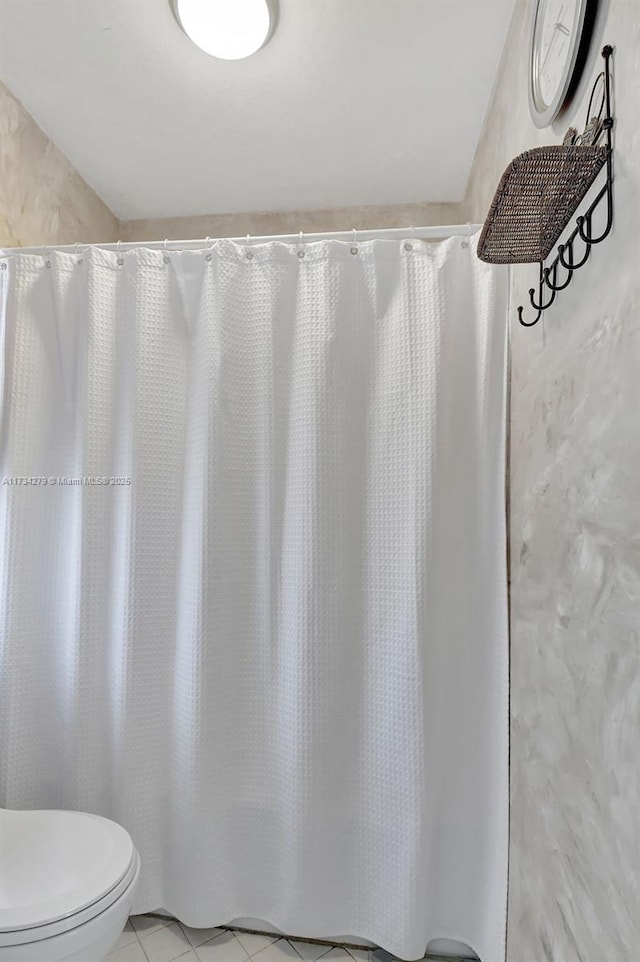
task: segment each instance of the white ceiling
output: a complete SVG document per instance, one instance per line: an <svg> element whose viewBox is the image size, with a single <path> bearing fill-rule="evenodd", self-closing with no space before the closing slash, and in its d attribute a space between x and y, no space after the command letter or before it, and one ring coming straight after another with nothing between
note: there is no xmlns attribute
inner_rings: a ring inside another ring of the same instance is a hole
<svg viewBox="0 0 640 962"><path fill-rule="evenodd" d="M217 61L196 48L176 25L168 0L0 0L0 77L117 216L124 219L250 211L460 200L463 195L515 0L280 0L279 24L271 41L253 57L239 61Z"/></svg>

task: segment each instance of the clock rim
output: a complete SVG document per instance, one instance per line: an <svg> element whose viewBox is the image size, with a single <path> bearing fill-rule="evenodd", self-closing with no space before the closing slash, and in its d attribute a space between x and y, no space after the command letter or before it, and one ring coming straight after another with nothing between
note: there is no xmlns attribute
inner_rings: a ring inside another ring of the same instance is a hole
<svg viewBox="0 0 640 962"><path fill-rule="evenodd" d="M573 78L585 25L586 13L590 0L576 0L580 5L576 22L575 33L573 37L571 54L566 63L563 74L551 103L544 110L540 110L536 102L534 92L536 75L534 65L534 60L536 33L538 18L543 0L537 0L530 40L528 90L530 114L536 127L541 128L548 126L555 119L564 103Z"/></svg>

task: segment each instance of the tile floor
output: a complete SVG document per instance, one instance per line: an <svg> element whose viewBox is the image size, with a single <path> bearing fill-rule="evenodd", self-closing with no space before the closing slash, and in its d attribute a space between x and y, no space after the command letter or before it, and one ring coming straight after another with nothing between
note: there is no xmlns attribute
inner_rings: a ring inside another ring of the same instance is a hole
<svg viewBox="0 0 640 962"><path fill-rule="evenodd" d="M217 929L192 929L173 920L147 915L131 917L117 944L108 957L108 962L212 962L297 962L384 962L394 962L393 957L382 950L350 949L337 945L317 944L272 936Z"/></svg>

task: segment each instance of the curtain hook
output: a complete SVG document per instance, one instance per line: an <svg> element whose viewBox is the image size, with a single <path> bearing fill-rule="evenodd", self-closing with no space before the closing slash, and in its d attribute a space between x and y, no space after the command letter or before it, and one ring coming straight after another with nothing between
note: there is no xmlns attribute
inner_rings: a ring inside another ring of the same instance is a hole
<svg viewBox="0 0 640 962"><path fill-rule="evenodd" d="M121 241L119 238L116 244L117 264L121 267L124 263L124 259L121 254Z"/></svg>
<svg viewBox="0 0 640 962"><path fill-rule="evenodd" d="M353 238L353 245L350 249L351 255L355 255L358 253L357 238L357 231L354 227L352 230Z"/></svg>
<svg viewBox="0 0 640 962"><path fill-rule="evenodd" d="M405 251L409 252L413 250L413 243L408 241L403 244ZM412 238L415 237L415 229L413 225L410 225L410 235Z"/></svg>
<svg viewBox="0 0 640 962"><path fill-rule="evenodd" d="M299 230L298 240L299 248L297 253L299 258L304 258L306 252L302 249L303 239L303 232Z"/></svg>

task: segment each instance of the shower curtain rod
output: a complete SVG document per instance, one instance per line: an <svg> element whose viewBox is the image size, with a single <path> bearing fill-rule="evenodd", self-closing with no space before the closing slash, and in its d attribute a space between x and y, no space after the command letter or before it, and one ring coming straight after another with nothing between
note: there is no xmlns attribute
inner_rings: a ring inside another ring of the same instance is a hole
<svg viewBox="0 0 640 962"><path fill-rule="evenodd" d="M445 239L450 236L471 236L479 230L482 225L472 224L458 224L449 226L392 228L374 230L349 230L336 232L300 233L277 235L246 235L241 237L221 238L208 237L200 239L180 240L120 242L91 244L53 245L34 247L0 248L0 257L18 253L31 253L38 254L50 251L74 252L80 248L85 249L92 247L115 251L139 248L185 250L211 247L217 240L227 239L239 244L264 243L275 241L285 243L306 243L323 240L334 240L347 241L353 239L364 241L376 239L390 239L411 238L429 240Z"/></svg>

